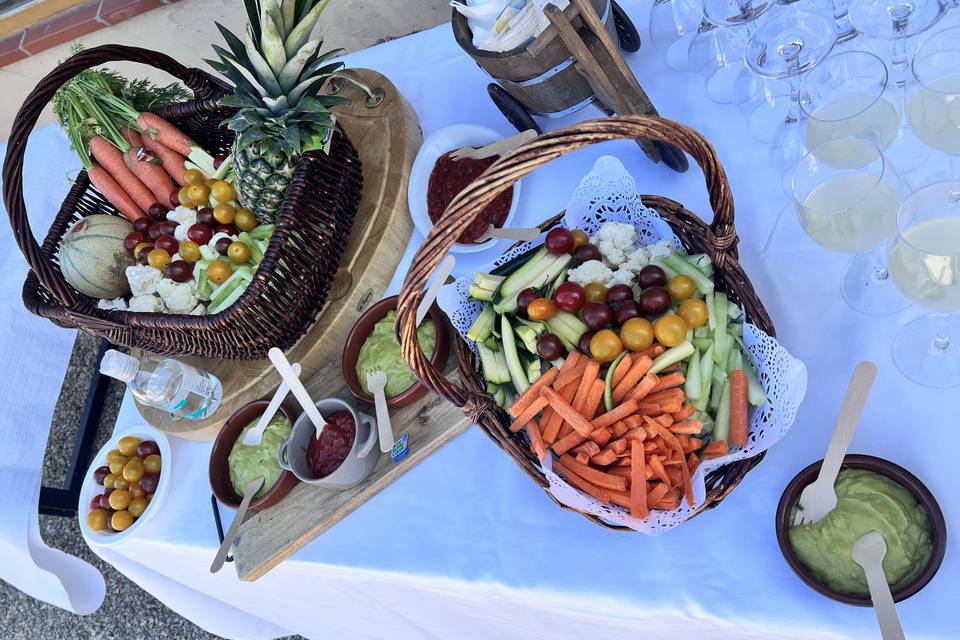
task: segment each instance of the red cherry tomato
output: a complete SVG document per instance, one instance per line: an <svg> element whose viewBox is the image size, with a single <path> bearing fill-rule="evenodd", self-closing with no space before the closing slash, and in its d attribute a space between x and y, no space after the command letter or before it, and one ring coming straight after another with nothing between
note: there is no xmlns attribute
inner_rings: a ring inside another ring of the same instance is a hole
<svg viewBox="0 0 960 640"><path fill-rule="evenodd" d="M548 232L545 239L545 245L548 251L554 255L563 255L568 253L574 248L574 237L570 231L561 227L557 227Z"/></svg>
<svg viewBox="0 0 960 640"><path fill-rule="evenodd" d="M574 312L579 310L584 306L585 300L584 288L580 284L572 282L565 282L558 287L554 295L554 299L559 309L570 312Z"/></svg>

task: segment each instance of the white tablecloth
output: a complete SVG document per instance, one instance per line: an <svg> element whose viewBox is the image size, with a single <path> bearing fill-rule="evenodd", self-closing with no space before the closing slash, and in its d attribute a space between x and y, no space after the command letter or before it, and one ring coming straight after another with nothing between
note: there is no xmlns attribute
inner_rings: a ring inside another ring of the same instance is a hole
<svg viewBox="0 0 960 640"><path fill-rule="evenodd" d="M960 516L952 471L958 449L952 443L955 392L939 392L914 386L895 370L888 347L897 328L922 312L914 308L897 317L873 318L854 314L841 299L838 280L846 258L822 251L806 238L791 215L774 224L786 201L764 149L748 137L737 111L708 102L694 76L671 74L648 46L629 60L661 113L698 128L712 140L726 166L736 198L742 260L776 324L780 340L810 368L809 392L792 431L720 506L660 538L609 532L557 507L476 428L459 437L255 584L240 583L229 569L213 576L207 570L218 543L211 518L206 473L210 444L173 442L174 484L164 507L135 539L98 553L177 611L210 631L235 638L265 638L287 631L318 638L399 638L666 637L761 638L876 638L874 612L829 601L803 585L783 561L775 541L773 513L783 488L796 472L822 455L851 369L862 359L876 360L881 372L851 450L889 458L918 474L939 499L949 523ZM488 79L456 46L447 25L348 56L348 65L374 67L389 76L417 109L425 135L448 124L474 121L508 134L512 131L484 94ZM577 182L601 153L618 155L635 176L642 191L670 196L705 214L709 211L701 174L695 169L682 176L648 162L631 142L600 145L554 162L525 181L518 223L535 223L561 210ZM939 574L924 591L899 606L909 638L956 638L953 610L960 596L958 555L950 548ZM639 25L646 23L647 1L622 3ZM128 398L118 423L124 427L139 419ZM461 273L492 256L488 254L458 259ZM394 291L420 237L415 235L393 285ZM585 111L568 120L547 123L551 128L589 115Z"/></svg>

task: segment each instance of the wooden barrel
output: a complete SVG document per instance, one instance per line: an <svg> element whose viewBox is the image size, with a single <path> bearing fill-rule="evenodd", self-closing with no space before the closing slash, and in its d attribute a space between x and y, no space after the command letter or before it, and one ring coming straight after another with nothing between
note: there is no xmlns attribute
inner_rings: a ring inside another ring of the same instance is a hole
<svg viewBox="0 0 960 640"><path fill-rule="evenodd" d="M524 46L505 52L495 52L480 50L473 45L472 34L466 18L453 8L452 27L456 41L476 62L483 69L534 116L557 117L579 109L593 100L594 92L587 80L574 68L571 54L557 34L554 27L550 26L533 41ZM593 7L603 20L610 35L616 42L617 36L611 0L591 0ZM564 11L590 48L598 44L577 13L572 3Z"/></svg>

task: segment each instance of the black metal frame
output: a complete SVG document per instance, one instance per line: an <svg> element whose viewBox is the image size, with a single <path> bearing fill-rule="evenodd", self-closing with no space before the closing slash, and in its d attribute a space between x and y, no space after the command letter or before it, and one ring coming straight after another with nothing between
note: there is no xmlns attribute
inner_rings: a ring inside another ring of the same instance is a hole
<svg viewBox="0 0 960 640"><path fill-rule="evenodd" d="M40 514L68 517L77 516L80 492L86 470L92 455L92 451L96 436L110 379L96 371L93 376L81 414L76 437L74 442L66 477L66 488L41 486L39 509ZM99 363L109 345L105 340L99 340L96 362Z"/></svg>

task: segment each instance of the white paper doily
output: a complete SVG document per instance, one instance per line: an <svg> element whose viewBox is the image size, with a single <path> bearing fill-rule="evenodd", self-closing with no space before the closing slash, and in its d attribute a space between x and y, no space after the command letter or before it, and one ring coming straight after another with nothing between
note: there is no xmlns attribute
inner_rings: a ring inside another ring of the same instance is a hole
<svg viewBox="0 0 960 640"><path fill-rule="evenodd" d="M542 466L551 492L562 504L597 516L612 524L621 525L648 534L659 534L691 518L705 498L705 477L712 471L734 461L751 457L767 449L783 437L792 425L806 390L807 378L806 367L773 338L750 323L745 323L743 335L744 341L756 365L757 372L769 402L753 411L748 445L732 448L728 455L701 463L693 477L695 504L692 508L684 502L673 511L654 510L646 521L633 518L620 506L607 506L574 488L552 472L549 458ZM636 227L639 246L670 239L681 249L680 241L657 212L643 205L635 182L619 160L610 156L599 158L590 173L586 175L571 197L562 224L568 228L579 228L593 236L604 222L628 222ZM482 308L482 304L468 299L467 288L474 278L472 273L442 288L437 302L463 337ZM539 239L515 248L481 269L486 272L543 241Z"/></svg>

